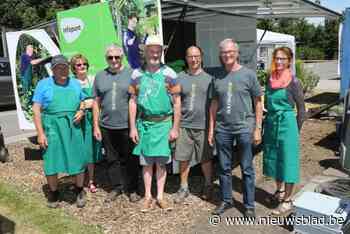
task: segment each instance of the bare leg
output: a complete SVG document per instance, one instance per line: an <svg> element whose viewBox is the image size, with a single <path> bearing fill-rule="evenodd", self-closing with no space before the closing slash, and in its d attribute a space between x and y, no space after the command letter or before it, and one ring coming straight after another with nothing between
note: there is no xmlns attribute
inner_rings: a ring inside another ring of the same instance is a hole
<svg viewBox="0 0 350 234"><path fill-rule="evenodd" d="M80 173L79 175L78 173L75 177L76 187L83 188L84 185L85 173Z"/></svg>
<svg viewBox="0 0 350 234"><path fill-rule="evenodd" d="M167 175L166 168L164 165L161 165L157 163L156 166L157 184L157 200L162 200L163 198L164 188L166 180Z"/></svg>
<svg viewBox="0 0 350 234"><path fill-rule="evenodd" d="M276 179L276 185L277 191L284 191L285 187L284 189L284 183L280 181L277 181Z"/></svg>
<svg viewBox="0 0 350 234"><path fill-rule="evenodd" d="M285 193L284 200L286 201L290 201L292 197L293 193L294 185L293 183L285 183Z"/></svg>
<svg viewBox="0 0 350 234"><path fill-rule="evenodd" d="M145 199L149 199L152 198L151 189L152 183L153 169L153 165L148 165L150 166L143 166L143 177L145 189Z"/></svg>
<svg viewBox="0 0 350 234"><path fill-rule="evenodd" d="M56 175L46 176L49 187L51 191L57 191L58 185L58 180L57 173Z"/></svg>
<svg viewBox="0 0 350 234"><path fill-rule="evenodd" d="M188 186L188 178L190 170L189 163L189 161L180 161L180 178L181 188L186 188L187 190Z"/></svg>
<svg viewBox="0 0 350 234"><path fill-rule="evenodd" d="M92 183L94 183L94 171L95 167L94 163L89 163L87 166L88 170L88 174L89 184Z"/></svg>

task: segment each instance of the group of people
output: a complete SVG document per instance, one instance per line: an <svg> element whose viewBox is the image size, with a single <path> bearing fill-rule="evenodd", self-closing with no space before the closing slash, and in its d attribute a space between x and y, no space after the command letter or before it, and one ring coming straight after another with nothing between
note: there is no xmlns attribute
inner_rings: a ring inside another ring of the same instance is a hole
<svg viewBox="0 0 350 234"><path fill-rule="evenodd" d="M70 66L75 78L69 77L69 63L61 54L52 58L53 76L42 80L37 85L33 100L34 121L38 134L38 142L43 149L44 170L49 186L48 207L57 207L59 200L57 185L57 173L65 173L76 176L77 207L83 207L86 202L86 193L83 187L85 178L88 182L88 189L92 192L96 191L94 180L94 165L101 157L101 141L105 150L108 178L112 188L107 197L107 201L113 201L123 193L127 194L131 202L138 202L141 198L138 193L139 166L141 165L145 192L141 210L146 213L156 203L159 207L166 210L172 207L163 195L167 174L166 165L174 159L180 164L180 186L174 197L174 203L181 203L190 195L188 182L191 160L200 163L204 178L202 199L210 200L213 196L213 148L216 147L218 161L221 202L212 213L219 215L234 206L232 194L232 159L239 156L243 180L243 188L244 216L255 217L255 175L252 146L262 142L263 112L262 89L256 77L255 72L239 64L239 46L233 39L225 39L219 45L219 57L222 64L222 72L214 78L202 69L203 51L197 46L190 46L186 51L187 69L179 74L160 62L164 47L159 37L150 35L145 42L144 65L134 70L124 67L122 61L124 54L123 49L115 45L109 46L106 51L105 58L109 66L94 77L87 76L89 63L83 55L72 56ZM276 179L276 191L270 198L279 205L272 212L277 215L284 214L292 209L291 197L293 192L293 185L299 181L299 134L305 114L302 89L300 83L291 71L292 53L286 46L274 50L271 71L265 90L265 106L267 113L264 123L264 146L263 173ZM157 182L157 196L155 201L151 192L152 180L154 171ZM239 154L232 150L235 145L239 147ZM297 117L293 110L297 106ZM172 150L171 144L175 144L175 150Z"/></svg>

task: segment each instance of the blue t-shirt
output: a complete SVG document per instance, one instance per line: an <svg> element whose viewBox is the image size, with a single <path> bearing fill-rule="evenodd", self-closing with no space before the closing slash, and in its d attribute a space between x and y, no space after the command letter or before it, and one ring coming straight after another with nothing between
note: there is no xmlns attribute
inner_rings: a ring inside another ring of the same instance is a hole
<svg viewBox="0 0 350 234"><path fill-rule="evenodd" d="M37 85L35 89L33 98L32 101L41 105L43 109L46 109L51 102L53 98L53 88L55 84L54 78L50 76L50 77L40 80ZM69 78L68 84L64 87L68 89L73 89L77 91L80 95L80 100L85 100L86 96L82 91L81 85L80 84L77 79L73 78Z"/></svg>
<svg viewBox="0 0 350 234"><path fill-rule="evenodd" d="M32 57L26 54L22 54L21 59L20 66L20 70L22 77L25 73L25 72L29 65L32 59Z"/></svg>

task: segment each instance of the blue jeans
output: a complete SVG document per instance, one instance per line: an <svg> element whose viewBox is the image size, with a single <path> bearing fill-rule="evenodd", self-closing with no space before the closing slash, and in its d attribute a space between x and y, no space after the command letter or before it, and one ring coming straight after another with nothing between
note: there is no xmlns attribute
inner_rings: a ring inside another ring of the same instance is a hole
<svg viewBox="0 0 350 234"><path fill-rule="evenodd" d="M255 202L255 173L253 165L252 140L252 134L248 133L234 134L226 132L216 132L215 136L217 151L219 162L219 178L221 193L221 200L228 203L232 203L232 160L233 156L237 157L238 155L233 155L233 143L237 142L238 147L241 154L240 164L243 177L243 184L242 188L243 192L243 200L245 208L255 208L254 200Z"/></svg>

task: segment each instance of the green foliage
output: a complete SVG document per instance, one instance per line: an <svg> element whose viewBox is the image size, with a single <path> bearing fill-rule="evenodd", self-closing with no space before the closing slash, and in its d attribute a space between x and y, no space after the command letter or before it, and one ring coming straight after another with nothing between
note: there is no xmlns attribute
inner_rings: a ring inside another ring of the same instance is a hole
<svg viewBox="0 0 350 234"><path fill-rule="evenodd" d="M174 61L166 64L176 72L178 73L184 70L185 70L185 64L184 60L176 60Z"/></svg>
<svg viewBox="0 0 350 234"><path fill-rule="evenodd" d="M54 1L38 0L0 0L0 25L10 28L15 29L21 29L26 28L45 22L55 19L57 12L87 4L99 2L98 0L58 0Z"/></svg>
<svg viewBox="0 0 350 234"><path fill-rule="evenodd" d="M257 77L257 78L259 82L262 87L265 87L267 82L268 76L268 72L266 70L262 69L257 69L256 73Z"/></svg>
<svg viewBox="0 0 350 234"><path fill-rule="evenodd" d="M324 25L320 25L316 26L312 24L307 22L304 18L294 19L283 18L278 20L257 20L257 27L261 29L265 29L276 32L290 34L295 36L297 47L300 50L297 50L296 57L298 59L314 59L318 60L325 59L336 59L338 52L338 34L339 24L342 19L334 20L326 20Z"/></svg>
<svg viewBox="0 0 350 234"><path fill-rule="evenodd" d="M319 81L320 77L316 74L311 71L306 69L304 66L303 62L301 60L297 60L295 66L296 64L296 76L300 81L302 85L304 94L308 92L311 92L317 85Z"/></svg>
<svg viewBox="0 0 350 234"><path fill-rule="evenodd" d="M321 60L325 59L325 55L324 51L318 48L313 48L307 47L301 46L303 47L297 47L296 50L296 57L303 60Z"/></svg>

